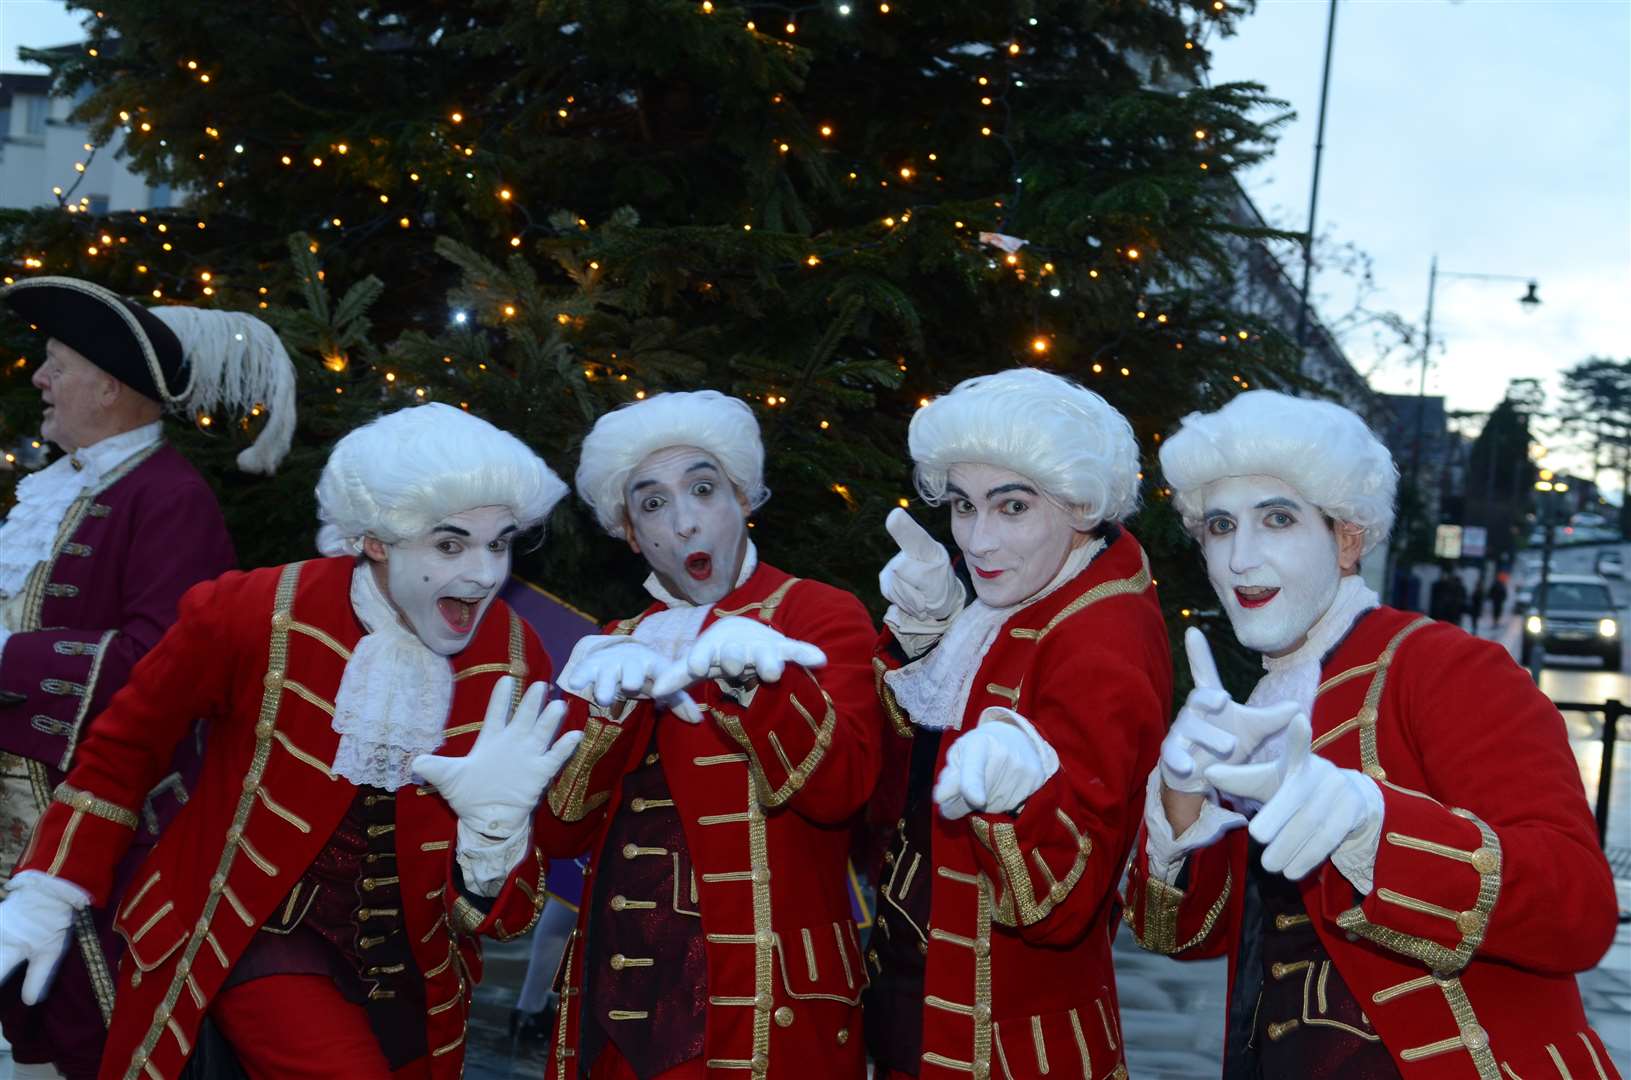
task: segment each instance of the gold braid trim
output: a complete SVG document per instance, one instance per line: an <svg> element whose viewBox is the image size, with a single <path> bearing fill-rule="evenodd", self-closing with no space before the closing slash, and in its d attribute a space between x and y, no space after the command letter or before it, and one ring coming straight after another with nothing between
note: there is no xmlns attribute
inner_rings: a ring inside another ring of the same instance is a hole
<svg viewBox="0 0 1631 1080"><path fill-rule="evenodd" d="M975 838L995 855L1002 868L1006 894L994 907L992 917L999 925L1015 927L1033 925L1048 916L1056 906L1068 896L1083 874L1092 851L1092 839L1082 833L1063 811L1055 810L1056 817L1074 837L1077 850L1071 867L1063 879L1057 879L1033 845L1032 853L1038 872L1048 883L1047 891L1038 899L1013 823L993 822L975 815L969 817Z"/></svg>
<svg viewBox="0 0 1631 1080"><path fill-rule="evenodd" d="M779 807L795 795L807 783L810 776L821 763L832 741L836 723L836 710L831 698L819 685L825 705L825 715L818 725L812 714L790 693L787 700L813 730L813 743L805 758L795 767L786 767L787 777L780 786L772 789L762 763L741 719L710 705L702 706L746 753L752 778L757 791L760 806L772 808ZM780 749L774 742L772 748Z"/></svg>
<svg viewBox="0 0 1631 1080"><path fill-rule="evenodd" d="M1146 879L1143 927L1143 935L1133 934L1137 943L1146 950L1164 955L1173 955L1178 951L1177 934L1177 920L1185 893L1153 876ZM1128 909L1129 922L1133 912Z"/></svg>
<svg viewBox="0 0 1631 1080"><path fill-rule="evenodd" d="M1142 593L1152 585L1152 579L1147 554L1141 551L1141 569L1132 576L1102 582L1090 588L1063 608L1041 629L1014 628L1008 632L1013 638L1040 641L1065 621L1093 604L1112 597Z"/></svg>
<svg viewBox="0 0 1631 1080"><path fill-rule="evenodd" d="M885 681L885 677L889 670L888 665L880 658L874 657L872 661L874 670L876 691L895 734L903 738L912 738L914 733L910 721L900 708L894 694Z"/></svg>
<svg viewBox="0 0 1631 1080"><path fill-rule="evenodd" d="M120 631L110 628L99 637L85 684L85 691L81 699L62 755L56 767L62 771L67 772L79 737L84 726L100 676L108 645Z"/></svg>
<svg viewBox="0 0 1631 1080"><path fill-rule="evenodd" d="M588 720L579 746L550 787L547 798L551 810L562 822L575 823L610 799L610 792L599 792L589 797L587 790L594 768L624 730L620 724L606 722L592 716Z"/></svg>
<svg viewBox="0 0 1631 1080"><path fill-rule="evenodd" d="M1472 822L1480 831L1483 842L1479 852L1493 853L1493 859L1480 857L1473 865L1480 878L1479 889L1472 908L1457 914L1442 910L1452 918L1463 937L1455 949L1449 949L1431 940L1372 924L1359 904L1339 914L1336 920L1339 927L1422 962L1436 973L1454 973L1465 967L1483 940L1502 883L1502 858L1500 841L1492 829L1468 811L1454 807L1450 812ZM1441 908L1419 902L1399 905L1430 914L1441 914ZM1393 902L1410 901L1410 897L1401 897Z"/></svg>
<svg viewBox="0 0 1631 1080"><path fill-rule="evenodd" d="M89 792L72 787L66 783L58 784L53 795L54 802L65 804L78 811L107 820L134 830L140 826L136 812L95 796Z"/></svg>

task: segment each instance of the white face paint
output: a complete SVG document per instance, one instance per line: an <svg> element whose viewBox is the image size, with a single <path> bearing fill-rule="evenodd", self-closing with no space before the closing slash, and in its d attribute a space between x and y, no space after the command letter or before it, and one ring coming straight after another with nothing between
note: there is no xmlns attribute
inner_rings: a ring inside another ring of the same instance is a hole
<svg viewBox="0 0 1631 1080"><path fill-rule="evenodd" d="M408 626L431 651L444 656L453 656L468 646L492 601L508 577L511 563L511 542L519 526L509 507L487 506L447 516L424 535L387 547L382 590Z"/></svg>
<svg viewBox="0 0 1631 1080"><path fill-rule="evenodd" d="M1053 580L1074 548L1087 538L1073 527L1071 516L1024 475L985 464L956 464L948 470L947 497L951 510L953 536L968 563L977 597L991 607L1010 607L1029 599Z"/></svg>
<svg viewBox="0 0 1631 1080"><path fill-rule="evenodd" d="M630 474L625 493L631 548L642 555L668 591L700 606L717 602L733 590L745 556L747 540L747 509L716 457L696 447L678 446L652 452Z"/></svg>
<svg viewBox="0 0 1631 1080"><path fill-rule="evenodd" d="M1320 511L1295 489L1277 478L1262 476L1227 477L1203 488L1203 547L1209 578L1241 643L1270 656L1284 655L1302 644L1309 631L1334 601L1341 575L1337 536Z"/></svg>

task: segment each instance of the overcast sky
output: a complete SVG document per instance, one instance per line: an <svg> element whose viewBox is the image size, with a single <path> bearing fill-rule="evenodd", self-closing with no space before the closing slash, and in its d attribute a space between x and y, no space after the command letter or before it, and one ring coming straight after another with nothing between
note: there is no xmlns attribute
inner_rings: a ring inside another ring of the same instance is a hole
<svg viewBox="0 0 1631 1080"><path fill-rule="evenodd" d="M1430 257L1439 254L1441 272L1513 275L1538 281L1542 305L1528 313L1516 301L1525 285L1439 277L1433 334L1445 347L1433 357L1427 392L1447 395L1449 408L1484 410L1499 402L1510 378L1541 375L1555 398L1557 371L1593 354L1631 359L1631 0L1339 0L1317 229L1372 256L1378 293L1368 302L1421 323L1426 305ZM1261 0L1236 37L1211 39L1214 81L1254 80L1290 103L1298 118L1282 130L1278 153L1243 179L1270 224L1298 230L1305 227L1328 0ZM79 24L57 0L0 0L0 70L20 70L17 46L60 44L80 36ZM1367 334L1345 342L1354 363L1381 391L1415 393L1419 369L1407 360L1373 370L1376 359ZM1352 307L1353 285L1337 272L1317 276L1315 293L1332 319Z"/></svg>

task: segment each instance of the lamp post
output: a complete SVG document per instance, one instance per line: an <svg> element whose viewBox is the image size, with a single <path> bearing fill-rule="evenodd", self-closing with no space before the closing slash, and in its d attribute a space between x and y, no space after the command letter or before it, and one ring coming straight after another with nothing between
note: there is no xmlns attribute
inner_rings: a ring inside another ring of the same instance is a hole
<svg viewBox="0 0 1631 1080"><path fill-rule="evenodd" d="M1438 270L1436 253L1431 259L1429 285L1424 328L1424 341L1421 353L1419 382L1413 430L1408 489L1425 513L1426 501L1421 495L1419 485L1425 403L1425 391L1433 338L1433 316L1437 282L1440 277L1469 280L1509 282L1521 282L1527 285L1525 294L1517 299L1524 311L1532 311L1542 303L1537 294L1538 284L1535 279L1521 276L1443 271ZM1397 533L1401 549L1409 530L1404 528ZM1385 580L1392 582L1391 568Z"/></svg>
<svg viewBox="0 0 1631 1080"><path fill-rule="evenodd" d="M1569 484L1554 479L1553 470L1542 469L1534 486L1540 506L1539 516L1543 532L1543 554L1540 580L1536 590L1534 611L1526 618L1525 634L1529 633L1528 619L1539 619L1540 631L1534 634L1535 640L1529 649L1529 668L1532 679L1538 686L1544 665L1545 641L1544 628L1546 613L1550 565L1553 548L1553 528L1550 508L1553 494L1567 492Z"/></svg>

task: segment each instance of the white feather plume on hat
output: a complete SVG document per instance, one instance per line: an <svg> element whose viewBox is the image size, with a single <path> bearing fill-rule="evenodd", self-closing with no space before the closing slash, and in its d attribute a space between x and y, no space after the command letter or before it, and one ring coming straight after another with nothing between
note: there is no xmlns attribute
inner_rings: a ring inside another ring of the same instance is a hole
<svg viewBox="0 0 1631 1080"><path fill-rule="evenodd" d="M271 475L289 450L296 421L295 374L291 360L276 333L264 321L242 312L209 310L183 306L150 307L150 312L169 326L181 342L192 374L191 389L184 402L188 408L209 411L221 407L246 411L259 404L269 411L267 423L252 445L238 454L237 465L243 471Z"/></svg>

